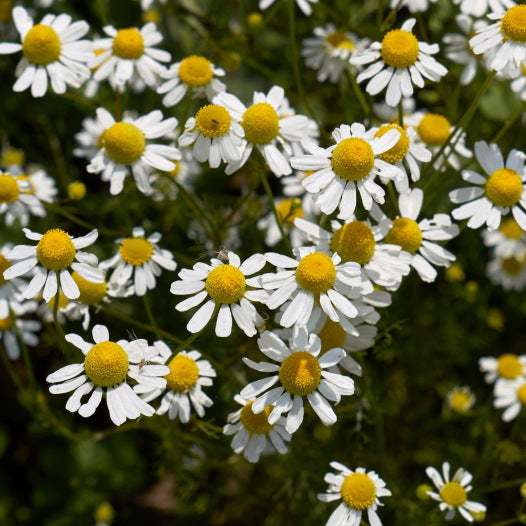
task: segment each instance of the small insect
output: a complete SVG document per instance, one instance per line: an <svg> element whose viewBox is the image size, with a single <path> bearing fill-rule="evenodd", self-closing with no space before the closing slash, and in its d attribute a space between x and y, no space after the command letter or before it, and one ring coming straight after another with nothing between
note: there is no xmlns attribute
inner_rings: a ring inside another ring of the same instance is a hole
<svg viewBox="0 0 526 526"><path fill-rule="evenodd" d="M143 355L140 362L139 363L139 371L145 366L147 362L146 359L144 355L144 351L142 351ZM132 340L138 340L137 336L134 331L135 330L128 330L128 335L131 341Z"/></svg>
<svg viewBox="0 0 526 526"><path fill-rule="evenodd" d="M221 123L215 119L211 119L214 124L218 125Z"/></svg>
<svg viewBox="0 0 526 526"><path fill-rule="evenodd" d="M228 264L230 263L230 261L226 247L220 247L219 251L218 252L218 259L222 261L223 263Z"/></svg>

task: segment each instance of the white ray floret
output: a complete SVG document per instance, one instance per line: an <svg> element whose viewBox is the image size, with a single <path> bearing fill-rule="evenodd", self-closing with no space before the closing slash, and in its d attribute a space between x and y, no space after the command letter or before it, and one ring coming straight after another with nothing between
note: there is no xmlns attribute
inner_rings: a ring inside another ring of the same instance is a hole
<svg viewBox="0 0 526 526"><path fill-rule="evenodd" d="M495 408L504 409L501 417L504 422L509 422L517 417L526 405L526 378L520 377L515 380L507 383L502 383L495 387L495 396L493 404Z"/></svg>

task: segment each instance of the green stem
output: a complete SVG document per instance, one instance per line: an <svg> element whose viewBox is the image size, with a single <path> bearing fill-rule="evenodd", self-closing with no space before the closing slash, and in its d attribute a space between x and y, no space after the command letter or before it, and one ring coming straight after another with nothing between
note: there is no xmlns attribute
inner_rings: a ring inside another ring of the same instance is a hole
<svg viewBox="0 0 526 526"><path fill-rule="evenodd" d="M156 335L158 339L161 339L158 326L152 312L149 296L146 294L142 296L147 316L150 322L155 331Z"/></svg>
<svg viewBox="0 0 526 526"><path fill-rule="evenodd" d="M489 526L504 526L520 524L516 517L514 518L513 518L493 523Z"/></svg>
<svg viewBox="0 0 526 526"><path fill-rule="evenodd" d="M366 117L371 117L371 110L367 102L363 93L358 84L354 75L350 69L346 68L347 75L352 88L357 99Z"/></svg>
<svg viewBox="0 0 526 526"><path fill-rule="evenodd" d="M526 480L523 476L523 478L515 479L511 481L507 481L499 484L488 487L484 487L479 489L478 493L489 493L494 492L512 487L517 487L521 485L526 482Z"/></svg>
<svg viewBox="0 0 526 526"><path fill-rule="evenodd" d="M500 139L509 129L515 122L524 112L526 109L526 102L523 102L517 109L506 121L503 126L499 131L490 141L492 143L497 143Z"/></svg>
<svg viewBox="0 0 526 526"><path fill-rule="evenodd" d="M32 386L36 387L37 385L35 378L34 372L29 353L26 343L23 339L22 334L18 327L14 324L15 331L17 335L22 352L23 360L25 364L28 374L29 380Z"/></svg>
<svg viewBox="0 0 526 526"><path fill-rule="evenodd" d="M13 368L2 341L0 341L0 353L5 370L7 371L9 376L19 390L25 389L20 379L16 374Z"/></svg>
<svg viewBox="0 0 526 526"><path fill-rule="evenodd" d="M97 0L97 6L101 20L103 25L107 25L108 23L108 18L105 7L105 0Z"/></svg>
<svg viewBox="0 0 526 526"><path fill-rule="evenodd" d="M398 112L399 124L403 129L404 127L404 119L403 104L403 100L401 99L398 106Z"/></svg>
<svg viewBox="0 0 526 526"><path fill-rule="evenodd" d="M65 341L65 334L59 322L58 317L58 312L60 296L60 290L59 271L55 271L57 280L57 291L55 295L53 309L53 317L54 323L56 330L62 337Z"/></svg>

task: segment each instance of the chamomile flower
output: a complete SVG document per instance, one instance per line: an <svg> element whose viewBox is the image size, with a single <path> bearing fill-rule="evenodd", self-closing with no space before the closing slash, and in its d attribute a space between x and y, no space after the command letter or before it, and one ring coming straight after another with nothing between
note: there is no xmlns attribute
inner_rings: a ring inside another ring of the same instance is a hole
<svg viewBox="0 0 526 526"><path fill-rule="evenodd" d="M149 290L154 289L156 285L156 277L160 276L162 272L161 268L171 271L175 270L177 265L173 258L172 253L165 249L160 248L158 244L162 236L156 231L146 238L144 228L134 226L131 237L117 239L116 242L119 246L119 251L111 258L100 263L102 269L115 268L110 278L123 286L132 276L136 294L141 297Z"/></svg>
<svg viewBox="0 0 526 526"><path fill-rule="evenodd" d="M394 147L400 138L400 134L396 129L389 130L380 137L374 137L375 129L367 131L361 123L355 123L351 126L342 125L331 133L336 144L326 149L320 148L310 141L303 143L308 155L293 157L291 161L292 167L301 170L314 170L313 174L303 180L303 187L309 192L315 195L315 202L324 214L331 214L339 207L338 219L348 220L353 216L356 206L358 192L365 210L370 210L374 201L384 203L385 190L375 183L374 179L379 175L386 180L403 178L402 171L379 156Z"/></svg>
<svg viewBox="0 0 526 526"><path fill-rule="evenodd" d="M85 279L94 283L100 283L103 279L102 272L95 267L98 261L96 256L79 250L93 244L99 235L96 229L82 237L74 238L61 229L52 229L43 234L35 233L25 227L23 230L27 238L33 241L38 241L37 246L27 245L18 245L12 248L6 257L11 261L19 260L7 268L3 273L4 279L10 280L34 271L34 276L22 292L22 297L29 299L34 297L43 289L43 298L47 302L56 295L58 289L62 290L67 298L74 299L79 297L80 292L68 269L70 268ZM36 267L36 271L32 270Z"/></svg>
<svg viewBox="0 0 526 526"><path fill-rule="evenodd" d="M476 400L475 394L471 390L469 386L455 386L446 393L446 403L449 410L458 413L466 413L472 408Z"/></svg>
<svg viewBox="0 0 526 526"><path fill-rule="evenodd" d="M256 91L253 96L253 104L247 107L234 95L227 93L221 93L214 98L214 103L224 105L242 127L246 146L243 151L240 159L230 163L224 173L230 174L236 171L246 163L252 152L254 147L258 149L271 171L278 177L292 173L289 161L289 157L293 154L293 143L299 144L309 133L310 120L305 115L296 115L290 107L283 88L278 86L272 86L267 95Z"/></svg>
<svg viewBox="0 0 526 526"><path fill-rule="evenodd" d="M31 87L31 94L35 97L41 97L46 94L48 87L48 78L55 93L65 93L67 86L78 87L91 75L85 64L91 53L91 43L87 40L78 40L89 31L89 25L84 21L73 22L70 16L64 13L58 15L46 14L39 24L34 24L33 20L23 7L17 6L13 10L13 20L22 40L22 44L12 43L0 43L0 54L9 54L21 51L24 56L18 64L15 73L18 78L13 87L13 91L20 92Z"/></svg>
<svg viewBox="0 0 526 526"><path fill-rule="evenodd" d="M163 144L151 144L148 140L162 138L172 133L177 125L177 120L173 117L163 120L163 115L159 110L155 110L144 116L134 119L126 116L123 121L116 122L112 115L105 109L99 108L97 112L97 118L104 129L98 139L98 150L86 170L91 173L100 173L103 181L110 181L110 194L115 195L122 191L125 179L131 169L138 188L141 192L146 194L150 192L149 171L156 169L164 171L173 170L175 166L172 160L181 158L180 152L177 148Z"/></svg>
<svg viewBox="0 0 526 526"><path fill-rule="evenodd" d="M252 382L242 389L241 395L248 399L254 399L251 408L255 415L262 413L269 406L274 406L268 414L268 424L275 424L283 414L287 412L285 429L290 433L295 432L302 423L304 414L304 396L324 425L333 425L338 419L329 402L339 403L341 396L348 396L354 394L354 381L349 377L327 370L340 362L347 355L342 348L333 348L320 357L321 343L317 335L308 333L305 324L296 324L293 329L288 347L280 338L270 331L265 331L258 340L258 346L265 355L279 365L268 362L255 362L244 356L243 361L249 367L262 372L271 373L272 376ZM279 386L271 389L278 382Z"/></svg>
<svg viewBox="0 0 526 526"><path fill-rule="evenodd" d="M320 0L296 0L296 3L300 9L306 16L310 16L312 14L312 10L311 3L316 3ZM276 0L260 0L258 5L261 10L265 10L275 3Z"/></svg>
<svg viewBox="0 0 526 526"><path fill-rule="evenodd" d="M357 76L357 83L370 79L365 90L371 95L377 95L387 86L385 102L391 106L396 106L403 97L409 97L414 94L413 83L421 89L424 85L424 78L437 82L447 73L447 69L431 56L439 52L438 44L430 44L419 42L412 32L416 20L412 18L404 22L400 29L390 31L384 35L382 42L373 42L366 51L350 58L351 63L357 66L371 64Z"/></svg>
<svg viewBox="0 0 526 526"><path fill-rule="evenodd" d="M175 295L193 295L175 306L177 311L184 312L205 302L194 314L187 325L187 330L193 333L200 332L217 312L217 320L215 330L216 335L220 337L226 337L231 334L232 326L232 318L248 337L256 334L256 327L260 326L263 321L251 301L265 302L268 295L265 291L261 290L258 277L248 278L262 269L266 262L265 257L259 253L251 256L242 263L239 256L229 251L223 261L217 258L212 258L210 264L199 262L195 264L192 270L186 269L181 270L179 274L180 279L172 283L170 292Z"/></svg>
<svg viewBox="0 0 526 526"><path fill-rule="evenodd" d="M510 353L501 354L498 358L492 357L483 357L479 359L479 368L484 374L484 379L486 383L495 383L495 390L497 385L510 383L521 378L526 379L526 354L522 355L518 355Z"/></svg>
<svg viewBox="0 0 526 526"><path fill-rule="evenodd" d="M166 384L165 375L169 374L169 368L163 365L145 363L156 355L156 350L146 344L146 340L136 340L132 341L120 340L116 342L110 341L109 330L103 325L95 325L92 331L94 344L87 342L79 335L72 333L66 335L66 340L81 350L85 357L84 362L67 365L46 377L46 381L52 384L49 389L52 394L59 394L72 392L66 404L66 410L77 413L84 417L92 416L102 400L104 393L111 420L118 426L128 419L137 419L140 415L151 416L155 413L154 408L139 398L127 382L128 378L151 388L163 388ZM82 404L82 398L90 393L88 401Z"/></svg>
<svg viewBox="0 0 526 526"><path fill-rule="evenodd" d="M342 501L332 514L325 526L359 526L362 521L362 515L367 509L367 518L371 526L381 526L382 523L377 513L377 507L383 505L379 499L383 497L391 496L391 491L387 489L384 481L373 471L367 472L365 468L358 467L354 471L349 469L339 462L331 462L330 465L337 473L328 472L324 479L329 485L327 493L318 495L318 499L324 502L330 502L341 499Z"/></svg>
<svg viewBox="0 0 526 526"><path fill-rule="evenodd" d="M205 414L205 408L213 406L213 402L203 391L203 387L211 386L216 373L212 366L208 361L201 358L201 354L196 350L180 352L168 362L173 351L162 341L155 341L154 346L158 354L150 362L167 365L171 371L165 376L167 383L165 388L152 388L142 384L137 385L134 389L144 401L149 402L165 393L156 412L159 416L167 413L170 420L178 418L183 423L188 423L192 406L199 417L203 418Z"/></svg>
<svg viewBox="0 0 526 526"><path fill-rule="evenodd" d="M223 429L225 436L234 435L231 444L232 449L238 454L242 453L249 462L258 463L261 454L269 454L275 451L284 455L288 450L285 443L291 440L292 436L285 428L286 419L282 416L273 424L268 423L268 417L274 406L267 406L262 412L255 414L252 409L253 399L248 399L238 394L233 398L242 408L228 415L226 424Z"/></svg>
<svg viewBox="0 0 526 526"><path fill-rule="evenodd" d="M27 286L27 282L21 278L14 278L7 280L3 275L4 271L8 269L12 265L12 261L7 258L7 256L14 246L10 243L9 243L2 246L0 250L0 298L5 298L8 302L14 300L18 293Z"/></svg>
<svg viewBox="0 0 526 526"><path fill-rule="evenodd" d="M433 467L426 467L426 473L432 481L439 492L429 491L426 493L434 500L438 501L440 510L443 511L447 510L445 517L446 521L454 518L457 510L467 522L473 522L473 518L470 512L476 513L482 511L486 512L486 506L473 501L467 500L467 493L473 488L470 484L472 479L472 475L462 468L458 469L450 481L450 463L444 462L442 466L442 475Z"/></svg>
<svg viewBox="0 0 526 526"><path fill-rule="evenodd" d="M391 9L401 9L407 7L411 13L424 12L428 9L429 3L435 3L439 0L391 0L390 5Z"/></svg>
<svg viewBox="0 0 526 526"><path fill-rule="evenodd" d="M463 13L471 15L475 17L481 17L490 9L493 11L502 11L512 7L516 4L511 0L453 0L453 4L460 5L460 9Z"/></svg>
<svg viewBox="0 0 526 526"><path fill-rule="evenodd" d="M504 290L509 291L509 290L520 291L524 290L526 283L526 257L519 258L514 256L506 258L494 257L488 263L486 273L492 283L502 286Z"/></svg>
<svg viewBox="0 0 526 526"><path fill-rule="evenodd" d="M22 181L29 186L29 190L25 188L21 191L33 195L41 202L51 203L54 202L58 192L56 185L55 179L47 174L45 170L41 168L31 168L25 171L16 172L16 176L17 180ZM41 203L38 206L42 207Z"/></svg>
<svg viewBox="0 0 526 526"><path fill-rule="evenodd" d="M162 101L165 106L170 107L179 103L190 89L194 98L201 97L206 97L210 102L219 93L226 90L226 85L215 77L223 77L226 71L216 66L203 56L191 55L172 65L169 69L162 73L162 79L169 79L159 86L157 90L158 94L165 94Z"/></svg>
<svg viewBox="0 0 526 526"><path fill-rule="evenodd" d="M526 378L521 377L509 382L500 384L495 386L495 398L493 403L494 407L499 409L506 408L502 414L502 421L509 422L517 417L521 411L526 405Z"/></svg>
<svg viewBox="0 0 526 526"><path fill-rule="evenodd" d="M498 145L480 141L475 144L475 153L477 160L487 176L481 175L471 170L462 170L462 176L463 180L478 186L472 186L455 190L449 193L450 200L455 204L464 203L452 211L452 217L458 220L469 219L467 226L476 229L485 223L490 231L498 228L502 217L511 212L513 216L522 229L526 231L526 192L524 166L525 154L516 150L511 150L505 164Z"/></svg>
<svg viewBox="0 0 526 526"><path fill-rule="evenodd" d="M506 217L501 220L499 228L495 230L487 230L482 232L482 237L485 245L493 249L496 256L502 259L514 258L520 261L526 260L526 232L520 226L513 217Z"/></svg>
<svg viewBox="0 0 526 526"><path fill-rule="evenodd" d="M0 171L0 215L5 214L5 222L7 226L11 226L17 219L23 227L28 226L30 214L40 217L44 217L46 212L39 200L31 191L31 185L28 180L20 177L16 177L10 173Z"/></svg>
<svg viewBox="0 0 526 526"><path fill-rule="evenodd" d="M92 56L89 65L95 69L93 77L96 81L101 81L110 77L117 86L123 87L137 77L150 87L155 87L158 82L158 76L166 70L165 66L160 63L171 61L171 55L166 51L153 47L162 41L162 35L157 29L155 23L148 23L140 29L133 27L118 30L110 25L103 27L104 33L109 37L93 41L93 49L104 51Z"/></svg>

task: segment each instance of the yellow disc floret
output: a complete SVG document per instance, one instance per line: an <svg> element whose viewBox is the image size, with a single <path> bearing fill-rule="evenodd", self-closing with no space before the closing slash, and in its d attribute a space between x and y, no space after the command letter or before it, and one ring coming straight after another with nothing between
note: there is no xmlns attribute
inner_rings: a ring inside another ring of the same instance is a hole
<svg viewBox="0 0 526 526"><path fill-rule="evenodd" d="M251 437L255 434L258 435L267 435L273 428L276 424L268 424L268 418L274 406L267 406L261 413L255 414L252 409L253 400L242 408L240 417L240 421Z"/></svg>
<svg viewBox="0 0 526 526"><path fill-rule="evenodd" d="M4 285L7 281L3 276L4 271L11 266L11 262L5 258L1 253L0 255L0 286Z"/></svg>
<svg viewBox="0 0 526 526"><path fill-rule="evenodd" d="M511 239L519 239L523 236L524 232L517 222L513 217L507 217L502 219L501 224L499 230L506 238Z"/></svg>
<svg viewBox="0 0 526 526"><path fill-rule="evenodd" d="M0 157L0 165L4 167L14 166L13 165L21 167L25 161L25 156L23 151L12 147L8 147L2 151Z"/></svg>
<svg viewBox="0 0 526 526"><path fill-rule="evenodd" d="M22 44L22 51L25 57L32 63L36 65L46 65L58 60L61 52L61 43L58 35L50 26L38 24L32 27L27 33Z"/></svg>
<svg viewBox="0 0 526 526"><path fill-rule="evenodd" d="M0 174L0 204L5 203L9 204L13 202L18 198L20 191L18 186L17 181L12 175L6 174Z"/></svg>
<svg viewBox="0 0 526 526"><path fill-rule="evenodd" d="M336 279L336 269L332 260L328 255L319 252L315 252L302 258L296 270L296 280L301 287L306 290L315 294L326 292L332 287Z"/></svg>
<svg viewBox="0 0 526 526"><path fill-rule="evenodd" d="M511 257L502 259L501 264L502 269L507 275L512 276L518 276L521 274L524 264L524 262L512 256Z"/></svg>
<svg viewBox="0 0 526 526"><path fill-rule="evenodd" d="M303 218L304 214L301 205L301 199L297 198L291 199L283 199L276 207L277 214L282 225L289 227L294 227L294 220L297 218Z"/></svg>
<svg viewBox="0 0 526 526"><path fill-rule="evenodd" d="M141 32L136 28L125 29L119 30L113 41L113 51L116 56L126 59L137 59L143 55L144 49L144 41Z"/></svg>
<svg viewBox="0 0 526 526"><path fill-rule="evenodd" d="M422 232L416 221L408 218L396 218L393 222L393 226L384 239L386 243L395 244L401 246L403 250L413 254L418 250L421 245L423 239Z"/></svg>
<svg viewBox="0 0 526 526"><path fill-rule="evenodd" d="M209 60L201 56L193 55L186 58L181 61L178 72L179 77L183 83L191 87L200 87L209 84L213 77L213 73L212 66Z"/></svg>
<svg viewBox="0 0 526 526"><path fill-rule="evenodd" d="M60 229L53 229L47 231L38 242L36 250L36 254L39 262L46 268L52 270L61 270L70 266L74 259L76 254L76 249L69 235L64 231Z"/></svg>
<svg viewBox="0 0 526 526"><path fill-rule="evenodd" d="M466 502L467 498L466 490L457 482L451 481L453 482L447 482L441 490L440 495L445 503L446 503L453 507L460 507Z"/></svg>
<svg viewBox="0 0 526 526"><path fill-rule="evenodd" d="M521 404L526 406L526 383L524 383L518 388L517 393L517 397L519 401Z"/></svg>
<svg viewBox="0 0 526 526"><path fill-rule="evenodd" d="M10 329L13 325L13 321L11 317L8 316L7 318L0 318L0 332L6 331Z"/></svg>
<svg viewBox="0 0 526 526"><path fill-rule="evenodd" d="M340 49L344 49L352 52L355 48L354 42L348 38L346 34L340 31L335 31L327 36L325 39L333 48Z"/></svg>
<svg viewBox="0 0 526 526"><path fill-rule="evenodd" d="M85 184L80 181L74 181L68 185L67 190L69 198L73 200L81 200L85 197L86 193L86 188Z"/></svg>
<svg viewBox="0 0 526 526"><path fill-rule="evenodd" d="M321 348L320 355L324 354L329 350L336 348L342 348L345 342L347 335L343 328L341 327L340 323L332 321L329 317L318 334L321 341Z"/></svg>
<svg viewBox="0 0 526 526"><path fill-rule="evenodd" d="M136 125L126 122L117 122L104 132L102 139L103 144L109 157L120 164L131 164L141 157L146 147L146 140L143 132Z"/></svg>
<svg viewBox="0 0 526 526"><path fill-rule="evenodd" d="M370 144L364 139L352 137L340 141L332 153L331 163L334 171L339 177L348 181L358 181L363 179L369 175L374 165L374 153Z"/></svg>
<svg viewBox="0 0 526 526"><path fill-rule="evenodd" d="M369 508L375 501L376 497L376 486L369 476L364 473L355 472L345 477L340 490L343 500L347 506L353 509L362 510Z"/></svg>
<svg viewBox="0 0 526 526"><path fill-rule="evenodd" d="M420 120L420 122L417 127L417 131L422 141L431 146L440 146L445 143L450 134L451 124L444 116L438 114L428 113Z"/></svg>
<svg viewBox="0 0 526 526"><path fill-rule="evenodd" d="M516 378L523 373L523 368L520 360L516 354L507 353L500 356L497 361L497 371L500 377L511 380Z"/></svg>
<svg viewBox="0 0 526 526"><path fill-rule="evenodd" d="M321 377L321 367L316 357L306 351L297 351L287 357L282 363L279 370L279 378L284 389L291 394L298 396L305 396L314 392L320 383Z"/></svg>
<svg viewBox="0 0 526 526"><path fill-rule="evenodd" d="M343 263L350 262L356 262L362 265L367 264L373 256L376 244L372 230L365 222L353 221L344 225L333 234L330 245L333 252L337 252L341 258Z"/></svg>
<svg viewBox="0 0 526 526"><path fill-rule="evenodd" d="M244 113L241 124L245 132L245 138L249 143L256 144L267 144L277 137L279 133L279 118L275 109L267 102L252 104Z"/></svg>
<svg viewBox="0 0 526 526"><path fill-rule="evenodd" d="M375 137L381 137L390 130L393 129L397 130L400 134L400 138L394 146L385 152L378 155L381 159L389 163L395 163L402 160L409 151L410 143L406 130L397 124L384 124L376 131Z"/></svg>
<svg viewBox="0 0 526 526"><path fill-rule="evenodd" d="M526 5L517 5L508 9L501 22L501 30L505 37L516 42L525 43L526 41Z"/></svg>
<svg viewBox="0 0 526 526"><path fill-rule="evenodd" d="M222 106L211 104L201 108L196 115L196 127L202 135L212 138L218 137L226 135L230 128L231 122L231 117L228 111Z"/></svg>
<svg viewBox="0 0 526 526"><path fill-rule="evenodd" d="M165 376L167 383L167 387L173 391L178 392L185 392L195 385L199 377L199 370L195 361L188 356L182 354L178 354L172 359L168 365L170 369L170 373Z"/></svg>
<svg viewBox="0 0 526 526"><path fill-rule="evenodd" d="M89 305L96 305L100 303L106 294L107 286L106 281L99 283L93 283L85 279L76 272L72 272L72 277L80 291L80 295L76 300L80 302Z"/></svg>
<svg viewBox="0 0 526 526"><path fill-rule="evenodd" d="M222 304L230 304L238 301L244 296L246 289L246 281L242 272L234 266L225 264L214 268L208 275L205 286L208 293L215 302Z"/></svg>
<svg viewBox="0 0 526 526"><path fill-rule="evenodd" d="M121 257L125 262L134 266L139 266L149 261L154 251L154 247L147 239L140 237L131 237L123 240L119 248Z"/></svg>
<svg viewBox="0 0 526 526"><path fill-rule="evenodd" d="M414 64L418 58L419 48L418 41L412 33L404 30L391 30L383 37L381 52L383 61L388 65L395 68L407 68Z"/></svg>
<svg viewBox="0 0 526 526"><path fill-rule="evenodd" d="M473 397L469 390L460 388L455 388L450 394L448 398L448 403L452 410L456 412L461 413L465 412L470 409L473 403Z"/></svg>
<svg viewBox="0 0 526 526"><path fill-rule="evenodd" d="M488 179L485 186L485 193L489 200L496 205L502 207L509 207L515 205L521 198L523 191L523 183L519 174L514 170L506 168L502 168L492 173Z"/></svg>
<svg viewBox="0 0 526 526"><path fill-rule="evenodd" d="M116 343L108 341L95 344L86 355L84 363L85 372L88 377L96 386L103 387L108 387L116 385L120 383L125 379L128 372L129 362L128 356L122 346Z"/></svg>

